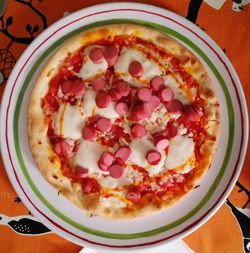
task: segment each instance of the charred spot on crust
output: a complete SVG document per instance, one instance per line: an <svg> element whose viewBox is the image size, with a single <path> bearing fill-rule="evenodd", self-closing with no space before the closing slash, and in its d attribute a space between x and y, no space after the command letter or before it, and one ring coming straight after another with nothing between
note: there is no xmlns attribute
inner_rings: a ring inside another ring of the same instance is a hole
<svg viewBox="0 0 250 253"><path fill-rule="evenodd" d="M53 165L55 163L57 158L55 157L57 156L51 156L50 155L49 160Z"/></svg>
<svg viewBox="0 0 250 253"><path fill-rule="evenodd" d="M53 175L52 174L53 178L57 180L58 178L58 176L54 174Z"/></svg>

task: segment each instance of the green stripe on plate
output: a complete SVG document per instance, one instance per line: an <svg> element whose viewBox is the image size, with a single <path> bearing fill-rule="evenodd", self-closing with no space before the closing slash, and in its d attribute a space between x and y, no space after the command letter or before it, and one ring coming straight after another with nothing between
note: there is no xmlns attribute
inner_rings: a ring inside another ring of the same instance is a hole
<svg viewBox="0 0 250 253"><path fill-rule="evenodd" d="M227 166L231 153L234 137L234 112L232 102L224 80L214 65L201 49L186 37L176 31L164 26L150 22L140 20L114 19L95 23L80 28L66 35L57 41L44 52L35 63L28 74L26 78L19 94L15 108L13 125L14 131L14 140L16 152L23 174L33 192L45 206L59 218L70 225L84 232L102 237L116 239L131 239L147 237L156 235L178 226L196 214L208 201L218 186ZM207 193L197 206L184 216L162 227L148 231L137 233L128 234L110 233L89 228L73 220L62 213L58 210L42 195L33 182L24 163L19 143L18 126L21 105L27 88L34 74L40 65L49 54L69 38L86 30L93 28L111 24L122 24L129 23L142 25L153 28L172 36L180 40L192 48L206 63L214 74L221 86L227 103L229 136L225 156L219 172L215 180Z"/></svg>

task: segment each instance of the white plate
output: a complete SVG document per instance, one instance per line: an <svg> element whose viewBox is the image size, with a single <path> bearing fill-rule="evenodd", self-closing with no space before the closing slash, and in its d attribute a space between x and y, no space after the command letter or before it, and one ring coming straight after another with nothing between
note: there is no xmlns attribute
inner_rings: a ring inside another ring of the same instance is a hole
<svg viewBox="0 0 250 253"><path fill-rule="evenodd" d="M169 11L153 6L131 3L114 3L110 4L99 5L84 9L70 15L55 23L40 35L25 51L16 65L8 81L2 102L1 126L1 150L7 172L14 187L20 197L34 215L51 229L60 235L78 244L93 247L104 246L128 251L132 247L147 247L183 237L195 230L211 217L224 201L234 185L241 169L246 150L248 135L248 118L245 99L240 82L232 66L220 48L200 29L185 19ZM37 169L30 152L27 140L27 126L26 115L28 99L35 80L39 72L53 52L67 39L84 30L94 27L115 23L134 23L152 27L168 34L178 40L192 51L205 65L214 82L215 89L221 105L221 133L216 154L210 169L202 179L199 186L178 203L169 209L136 220L114 221L96 217L88 218L83 211L79 209L62 196L58 196L56 190L48 184Z"/></svg>

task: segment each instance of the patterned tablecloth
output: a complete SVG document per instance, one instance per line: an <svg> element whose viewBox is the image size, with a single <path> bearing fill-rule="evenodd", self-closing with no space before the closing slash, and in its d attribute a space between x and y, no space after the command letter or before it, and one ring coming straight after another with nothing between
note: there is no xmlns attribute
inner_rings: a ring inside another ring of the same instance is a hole
<svg viewBox="0 0 250 253"><path fill-rule="evenodd" d="M193 22L207 33L215 40L232 62L240 78L247 100L248 106L250 106L250 85L249 81L250 59L249 49L250 45L250 9L249 0L180 0L176 1L168 0L140 0L140 2L163 7L181 15ZM111 1L89 0L77 0L71 1L53 0L8 0L6 11L0 19L0 100L8 78L16 62L28 44L52 23L69 13L91 5ZM219 210L207 223L184 239L190 248L197 253L231 253L250 252L250 175L249 171L250 165L250 149L248 151L242 172L232 192L227 200ZM1 157L0 158L0 252L6 253L27 252L39 253L58 252L78 252L81 247L63 239L52 232L41 223L37 221L22 203L9 182ZM29 225L29 230L24 228Z"/></svg>

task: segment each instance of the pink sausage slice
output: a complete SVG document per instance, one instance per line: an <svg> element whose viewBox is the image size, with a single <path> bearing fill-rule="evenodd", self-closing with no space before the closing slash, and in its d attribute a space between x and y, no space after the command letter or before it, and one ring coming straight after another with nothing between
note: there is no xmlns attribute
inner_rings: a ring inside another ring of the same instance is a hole
<svg viewBox="0 0 250 253"><path fill-rule="evenodd" d="M88 169L78 166L76 166L75 171L75 173L76 177L81 178L86 178L88 175Z"/></svg>
<svg viewBox="0 0 250 253"><path fill-rule="evenodd" d="M154 111L160 104L160 99L156 96L152 95L154 96L151 96L150 100L146 102L150 105L152 111Z"/></svg>
<svg viewBox="0 0 250 253"><path fill-rule="evenodd" d="M65 156L69 154L71 149L70 146L70 145L67 141L63 140L62 140L58 142L54 145L54 151L60 156Z"/></svg>
<svg viewBox="0 0 250 253"><path fill-rule="evenodd" d="M158 151L159 149L160 151L163 150L168 147L169 143L169 141L166 137L162 135L163 136L158 136L155 140L155 145Z"/></svg>
<svg viewBox="0 0 250 253"><path fill-rule="evenodd" d="M74 82L73 89L73 94L77 96L83 96L85 94L86 90L86 86L84 81L82 80L77 80Z"/></svg>
<svg viewBox="0 0 250 253"><path fill-rule="evenodd" d="M194 108L190 106L185 110L184 114L186 118L189 122L198 122L200 121L200 117L198 113L193 109Z"/></svg>
<svg viewBox="0 0 250 253"><path fill-rule="evenodd" d="M163 78L159 76L155 76L155 77L151 79L150 83L151 87L153 90L154 91L159 91L163 86L164 88L165 83Z"/></svg>
<svg viewBox="0 0 250 253"><path fill-rule="evenodd" d="M101 164L102 163L104 165L108 166L108 167L112 165L114 161L114 154L110 152L104 152L101 156L99 160Z"/></svg>
<svg viewBox="0 0 250 253"><path fill-rule="evenodd" d="M111 102L112 102L111 97L112 96L108 93L104 91L99 91L96 96L95 101L96 103L99 108L103 108L108 107Z"/></svg>
<svg viewBox="0 0 250 253"><path fill-rule="evenodd" d="M99 91L104 89L107 85L107 84L106 80L100 77L97 77L92 83L93 88L95 91Z"/></svg>
<svg viewBox="0 0 250 253"><path fill-rule="evenodd" d="M164 102L168 102L172 100L173 100L174 96L174 93L172 89L167 87L159 91L159 95L160 99Z"/></svg>
<svg viewBox="0 0 250 253"><path fill-rule="evenodd" d="M116 88L119 93L119 95L123 97L127 97L129 95L130 89L130 85L128 83L121 81L116 84Z"/></svg>
<svg viewBox="0 0 250 253"><path fill-rule="evenodd" d="M127 114L128 113L128 109L129 109L127 104L124 102L118 102L115 107L115 111L121 116L123 116Z"/></svg>
<svg viewBox="0 0 250 253"><path fill-rule="evenodd" d="M101 162L100 158L98 161L98 166L100 170L104 171L108 171L109 170L109 166L108 166Z"/></svg>
<svg viewBox="0 0 250 253"><path fill-rule="evenodd" d="M147 102L142 104L141 104L134 107L131 112L131 119L135 121L139 121L143 120L147 118L151 115L152 109L151 111L151 107Z"/></svg>
<svg viewBox="0 0 250 253"><path fill-rule="evenodd" d="M137 96L138 94L139 99L145 102L150 101L150 100L152 96L152 92L149 88L143 87L145 88L140 88L138 91Z"/></svg>
<svg viewBox="0 0 250 253"><path fill-rule="evenodd" d="M173 99L173 100L167 103L166 106L167 109L169 113L177 114L178 113L182 113L183 109L183 105L182 104L179 100Z"/></svg>
<svg viewBox="0 0 250 253"><path fill-rule="evenodd" d="M127 195L126 196L127 199L134 203L138 203L139 202L141 198L141 193L137 190L136 189L128 191Z"/></svg>
<svg viewBox="0 0 250 253"><path fill-rule="evenodd" d="M143 72L143 67L140 62L135 60L136 61L131 62L129 65L128 72L129 70L130 75L136 78L140 78L142 76Z"/></svg>
<svg viewBox="0 0 250 253"><path fill-rule="evenodd" d="M104 132L106 132L110 130L112 126L111 120L107 118L100 118L96 123L96 127L99 131Z"/></svg>
<svg viewBox="0 0 250 253"><path fill-rule="evenodd" d="M171 125L167 125L166 130L166 134L169 139L172 138L174 138L178 133L178 128L172 124Z"/></svg>
<svg viewBox="0 0 250 253"><path fill-rule="evenodd" d="M109 92L111 96L112 101L119 101L117 100L121 99L122 96L117 88L112 88Z"/></svg>
<svg viewBox="0 0 250 253"><path fill-rule="evenodd" d="M132 152L131 151L130 147L128 146L123 146L121 147L116 151L115 156L116 161L120 164L122 164L126 162L129 158L130 157Z"/></svg>
<svg viewBox="0 0 250 253"><path fill-rule="evenodd" d="M154 165L160 164L159 163L161 160L161 155L158 151L154 150L149 150L146 156L146 158L149 164Z"/></svg>
<svg viewBox="0 0 250 253"><path fill-rule="evenodd" d="M62 82L61 87L62 91L65 95L68 94L72 94L73 92L73 87L74 89L73 85L74 87L74 82L70 80L66 80Z"/></svg>
<svg viewBox="0 0 250 253"><path fill-rule="evenodd" d="M97 132L95 128L94 127L89 125L85 125L82 130L82 137L87 140L92 141L94 141L95 140L97 136Z"/></svg>
<svg viewBox="0 0 250 253"><path fill-rule="evenodd" d="M124 171L124 167L122 165L116 164L112 164L114 165L110 166L109 170L110 174L111 177L115 178L119 178L123 175Z"/></svg>
<svg viewBox="0 0 250 253"><path fill-rule="evenodd" d="M103 61L104 57L103 52L101 48L96 48L98 47L94 48L93 48L90 53L89 56L92 61L96 64L100 64Z"/></svg>
<svg viewBox="0 0 250 253"><path fill-rule="evenodd" d="M137 138L141 139L142 138L146 136L146 131L145 127L139 124L137 124L133 126L131 132L134 137Z"/></svg>
<svg viewBox="0 0 250 253"><path fill-rule="evenodd" d="M107 62L109 67L114 65L118 58L118 49L113 45L109 45L111 46L107 46L104 51L104 57Z"/></svg>

